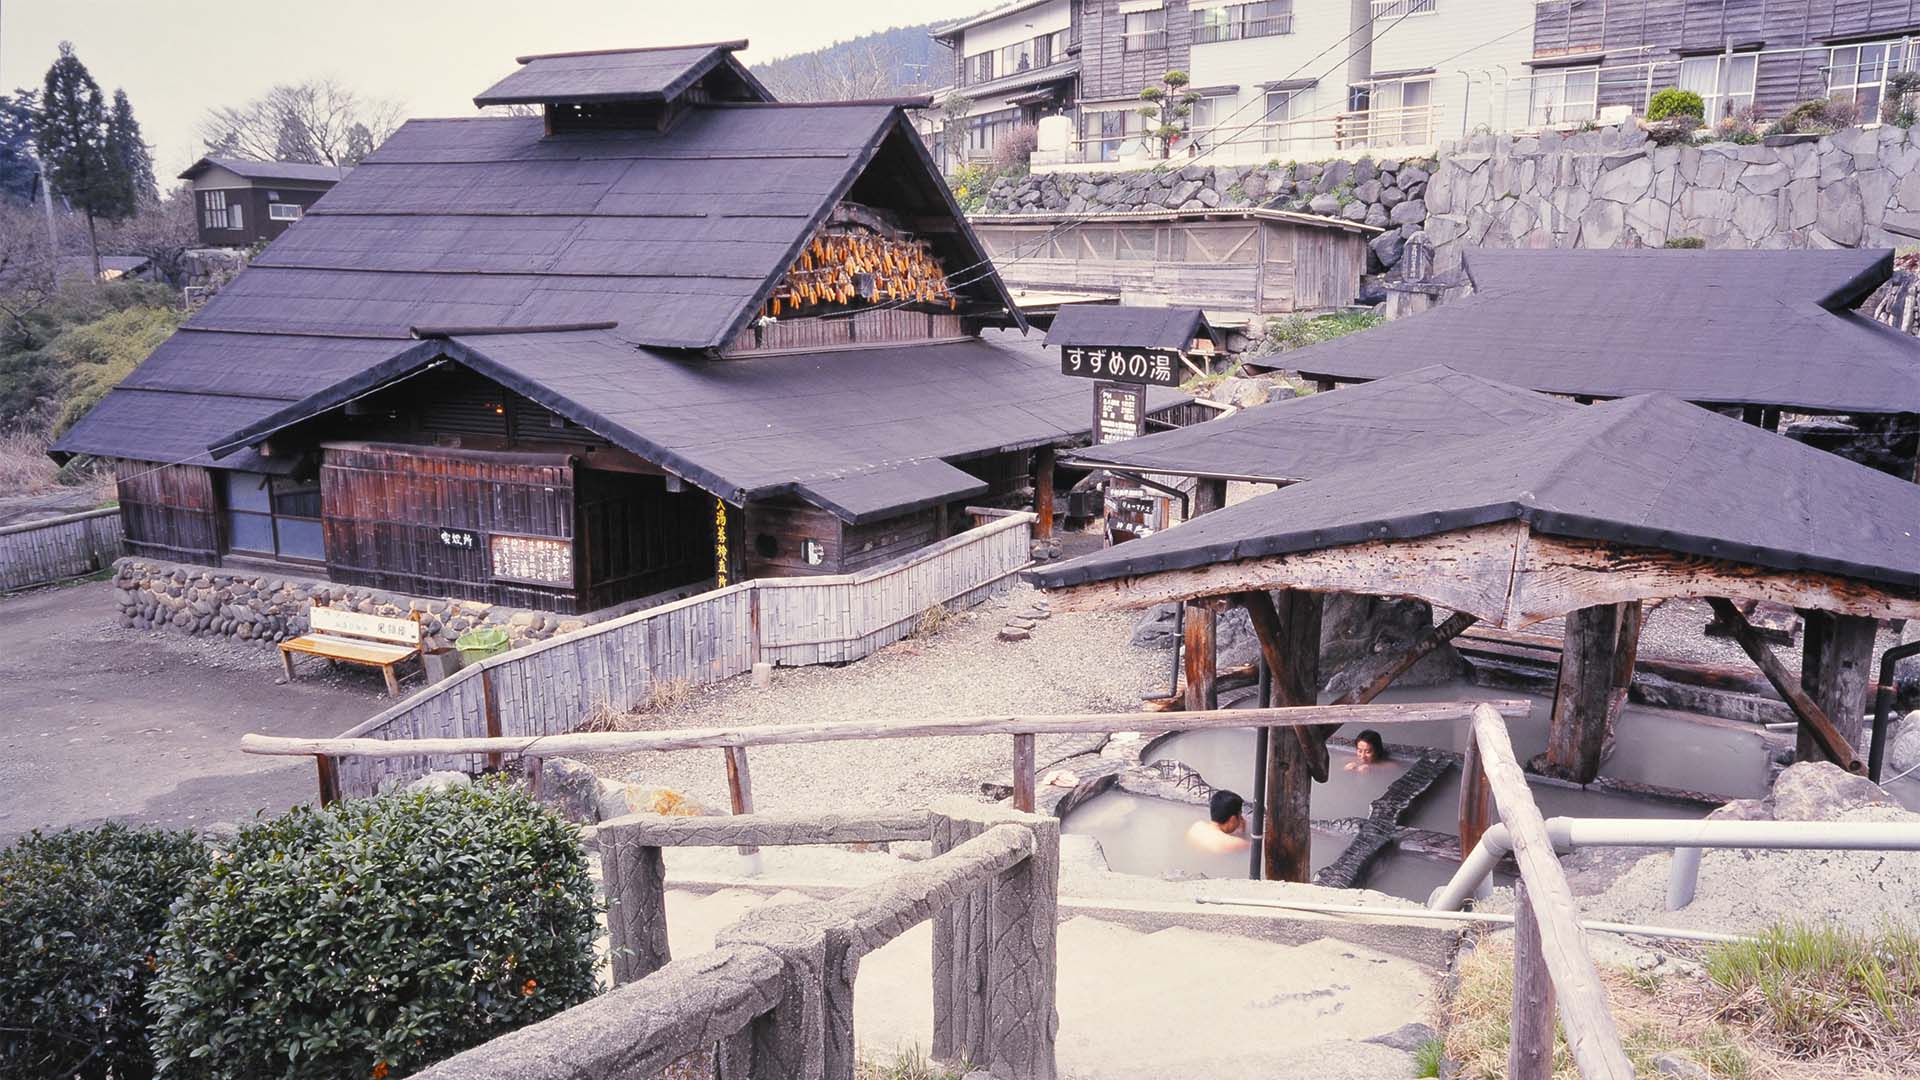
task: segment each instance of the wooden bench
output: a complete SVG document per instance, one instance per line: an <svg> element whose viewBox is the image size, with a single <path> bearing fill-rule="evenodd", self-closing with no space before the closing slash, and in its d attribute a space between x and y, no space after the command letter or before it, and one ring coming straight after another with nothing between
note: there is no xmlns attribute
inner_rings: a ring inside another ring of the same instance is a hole
<svg viewBox="0 0 1920 1080"><path fill-rule="evenodd" d="M299 653L382 668L389 694L397 698L400 692L395 666L409 659L418 659L421 654L422 631L418 612L404 618L384 617L314 604L309 615L310 633L280 644L282 662L289 684L294 678L293 654Z"/></svg>

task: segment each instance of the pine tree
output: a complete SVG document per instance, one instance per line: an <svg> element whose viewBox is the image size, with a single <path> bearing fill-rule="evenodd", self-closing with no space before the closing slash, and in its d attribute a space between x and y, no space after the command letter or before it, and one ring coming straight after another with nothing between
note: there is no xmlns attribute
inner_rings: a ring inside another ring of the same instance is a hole
<svg viewBox="0 0 1920 1080"><path fill-rule="evenodd" d="M116 183L122 187L129 201L126 213L158 200L158 193L150 147L143 141L139 125L135 119L126 92L117 89L114 94L112 110L108 118L105 131L105 147L109 162L115 169Z"/></svg>
<svg viewBox="0 0 1920 1080"><path fill-rule="evenodd" d="M348 131L346 151L341 164L347 166L357 165L374 150L375 146L373 134L364 123L354 123Z"/></svg>
<svg viewBox="0 0 1920 1080"><path fill-rule="evenodd" d="M32 156L32 145L37 107L35 91L22 89L11 95L0 95L0 199L28 204L36 197L39 168Z"/></svg>
<svg viewBox="0 0 1920 1080"><path fill-rule="evenodd" d="M274 158L279 161L311 164L320 162L320 155L315 145L311 134L301 118L289 110L281 114Z"/></svg>
<svg viewBox="0 0 1920 1080"><path fill-rule="evenodd" d="M100 218L112 219L129 215L134 210L132 192L106 152L108 114L102 92L68 42L62 42L58 58L46 72L35 139L49 183L73 206L86 215L95 281L101 277L96 222Z"/></svg>

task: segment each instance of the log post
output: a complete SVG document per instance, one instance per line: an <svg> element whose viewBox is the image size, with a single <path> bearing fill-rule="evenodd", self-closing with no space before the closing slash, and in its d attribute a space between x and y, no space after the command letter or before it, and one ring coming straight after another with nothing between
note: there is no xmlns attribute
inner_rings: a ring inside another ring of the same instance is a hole
<svg viewBox="0 0 1920 1080"><path fill-rule="evenodd" d="M1607 718L1607 741L1611 742L1619 719L1630 694L1645 617L1645 608L1639 600L1619 605L1618 642L1614 655Z"/></svg>
<svg viewBox="0 0 1920 1080"><path fill-rule="evenodd" d="M614 824L599 831L603 882L608 905L607 919L613 979L616 986L636 981L656 971L670 960L664 899L665 887L662 849L630 839L631 831Z"/></svg>
<svg viewBox="0 0 1920 1080"><path fill-rule="evenodd" d="M487 738L497 738L503 735L499 705L494 686L492 666L482 666L480 674L484 719ZM489 772L498 772L504 765L504 754L490 753L484 756L484 769Z"/></svg>
<svg viewBox="0 0 1920 1080"><path fill-rule="evenodd" d="M1216 634L1217 624L1216 608L1209 600L1186 602L1182 622L1182 645L1184 661L1184 706L1187 711L1211 710L1218 708Z"/></svg>
<svg viewBox="0 0 1920 1080"><path fill-rule="evenodd" d="M1473 851L1491 824L1492 814L1492 800L1491 791L1477 737L1469 726L1465 753L1461 767L1461 781L1459 795L1458 827L1460 852L1463 859Z"/></svg>
<svg viewBox="0 0 1920 1080"><path fill-rule="evenodd" d="M1866 764L1858 759L1850 741L1839 732L1823 707L1812 698L1802 684L1794 681L1776 656L1738 609L1731 601L1718 597L1708 599L1716 617L1731 629L1734 638L1800 720L1800 732L1843 768L1862 775L1868 770ZM1808 639L1825 632L1815 626L1816 619L1808 617L1802 634ZM1813 666L1818 671L1820 662Z"/></svg>
<svg viewBox="0 0 1920 1080"><path fill-rule="evenodd" d="M1013 788L1012 801L1014 809L1026 813L1034 813L1036 794L1036 762L1035 749L1036 737L1031 734L1018 734L1013 737Z"/></svg>
<svg viewBox="0 0 1920 1080"><path fill-rule="evenodd" d="M1555 1031L1555 998L1553 985L1544 957L1540 928L1523 881L1516 884L1516 899L1514 945L1514 986L1511 1010L1508 1080L1552 1080Z"/></svg>
<svg viewBox="0 0 1920 1080"><path fill-rule="evenodd" d="M1268 731L1263 803L1263 872L1267 880L1311 881L1311 786L1316 774L1324 778L1327 767L1327 727L1276 729ZM1273 704L1281 707L1317 704L1322 604L1320 594L1288 589L1276 594L1248 593L1241 596L1270 671Z"/></svg>
<svg viewBox="0 0 1920 1080"><path fill-rule="evenodd" d="M1566 616L1565 637L1555 690L1546 752L1538 765L1543 772L1584 784L1592 781L1597 774L1605 744L1615 666L1615 655L1619 648L1621 612L1619 605L1603 605L1577 610Z"/></svg>
<svg viewBox="0 0 1920 1080"><path fill-rule="evenodd" d="M736 815L752 814L754 808L750 774L746 746L724 748L725 763L732 813ZM737 850L741 856L750 856L756 854L760 848L752 845L742 845Z"/></svg>
<svg viewBox="0 0 1920 1080"><path fill-rule="evenodd" d="M1852 748L1861 744L1871 676L1872 652L1878 624L1875 619L1816 611L1803 611L1803 654L1801 685L1811 700L1820 708L1841 738ZM1815 760L1821 749L1804 724L1796 738L1796 760Z"/></svg>
<svg viewBox="0 0 1920 1080"><path fill-rule="evenodd" d="M1226 505L1226 488L1227 482L1223 479L1201 477L1196 479L1194 492L1188 515L1189 519L1222 508Z"/></svg>
<svg viewBox="0 0 1920 1080"><path fill-rule="evenodd" d="M1035 511L1038 517L1034 527L1034 538L1040 540L1050 539L1054 536L1055 492L1055 449L1051 446L1042 446L1034 451L1033 460Z"/></svg>
<svg viewBox="0 0 1920 1080"><path fill-rule="evenodd" d="M339 801L340 795L338 773L338 764L335 758L325 754L315 755L317 771L319 804L324 808Z"/></svg>

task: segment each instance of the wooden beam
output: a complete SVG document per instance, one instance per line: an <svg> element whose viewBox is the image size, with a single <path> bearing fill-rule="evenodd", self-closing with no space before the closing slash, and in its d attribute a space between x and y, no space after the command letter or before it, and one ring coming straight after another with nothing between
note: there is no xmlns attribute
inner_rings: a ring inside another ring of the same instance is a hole
<svg viewBox="0 0 1920 1080"><path fill-rule="evenodd" d="M1461 780L1458 805L1458 828L1459 852L1463 858L1477 846L1492 822L1492 797L1477 739L1469 737L1461 766Z"/></svg>
<svg viewBox="0 0 1920 1080"><path fill-rule="evenodd" d="M1507 736L1506 723L1492 710L1476 710L1473 728L1497 811L1510 833L1514 857L1526 886L1540 936L1539 955L1554 989L1567 1043L1583 1080L1631 1080L1635 1075L1608 1007L1605 988L1586 948L1578 911L1544 823Z"/></svg>
<svg viewBox="0 0 1920 1080"><path fill-rule="evenodd" d="M752 789L746 747L727 747L724 752L726 773L732 812L735 816L750 815L754 810ZM757 846L746 845L738 848L738 853L744 856L756 854L758 850Z"/></svg>
<svg viewBox="0 0 1920 1080"><path fill-rule="evenodd" d="M1629 698L1633 679L1638 660L1638 651L1645 620L1645 607L1640 601L1619 605L1618 638L1613 657L1613 664L1605 726L1605 743L1609 748L1614 740L1619 719Z"/></svg>
<svg viewBox="0 0 1920 1080"><path fill-rule="evenodd" d="M481 683L483 714L486 735L490 738L499 738L503 733L500 712L494 685L494 668L482 667L479 678ZM499 771L504 765L504 754L495 753L484 756L484 766L487 771Z"/></svg>
<svg viewBox="0 0 1920 1080"><path fill-rule="evenodd" d="M1335 700L1334 704L1363 704L1371 701L1391 686L1394 681L1443 644L1452 640L1478 621L1476 616L1463 612L1455 612L1436 627L1430 627L1417 636L1407 647L1378 666L1376 670L1364 683Z"/></svg>
<svg viewBox="0 0 1920 1080"><path fill-rule="evenodd" d="M1799 719L1802 727L1828 756L1846 770L1864 775L1867 766L1856 755L1850 743L1835 728L1824 711L1792 677L1731 601L1716 597L1708 600L1717 617L1730 628L1735 640L1755 663Z"/></svg>
<svg viewBox="0 0 1920 1080"><path fill-rule="evenodd" d="M324 807L334 804L340 800L337 761L330 755L320 754L315 757L317 772L319 805Z"/></svg>
<svg viewBox="0 0 1920 1080"><path fill-rule="evenodd" d="M1539 771L1584 785L1597 775L1605 743L1615 668L1615 657L1620 641L1620 606L1604 605L1577 611L1566 616L1565 639L1556 684L1546 752L1536 764Z"/></svg>
<svg viewBox="0 0 1920 1080"><path fill-rule="evenodd" d="M1028 734L1013 735L1013 792L1012 801L1014 809L1027 813L1034 812L1036 797L1036 757L1035 736Z"/></svg>
<svg viewBox="0 0 1920 1080"><path fill-rule="evenodd" d="M1051 446L1041 446L1034 451L1033 460L1035 510L1037 517L1034 534L1036 539L1044 540L1051 539L1054 533L1055 494L1054 483L1055 449Z"/></svg>
<svg viewBox="0 0 1920 1080"><path fill-rule="evenodd" d="M1188 517L1196 517L1202 514L1224 508L1226 504L1226 480L1209 477L1197 477L1195 483L1195 488Z"/></svg>
<svg viewBox="0 0 1920 1080"><path fill-rule="evenodd" d="M1262 830L1262 874L1268 880L1303 882L1311 881L1311 792L1314 779L1325 780L1328 768L1327 738L1333 726L1295 727L1290 735L1277 729L1268 731ZM1291 591L1276 598L1262 592L1238 596L1248 613L1270 672L1270 699L1288 707L1317 701L1322 608L1319 594Z"/></svg>
<svg viewBox="0 0 1920 1080"><path fill-rule="evenodd" d="M242 752L270 756L328 755L385 758L501 752L529 757L803 744L839 741L961 735L1072 734L1131 731L1154 733L1221 728L1318 726L1357 723L1370 726L1468 719L1477 704L1492 704L1499 715L1521 718L1530 714L1531 705L1522 699L1487 702L1417 702L1359 705L1216 710L1197 713L1164 714L1143 712L947 717L628 732L584 732L539 736L512 736L495 739L464 737L391 740L368 738L302 738L247 734L240 739Z"/></svg>
<svg viewBox="0 0 1920 1080"><path fill-rule="evenodd" d="M1514 932L1514 985L1511 1005L1508 1080L1552 1080L1555 1036L1555 998L1552 979L1545 962L1540 927L1528 895L1526 883L1517 882Z"/></svg>
<svg viewBox="0 0 1920 1080"><path fill-rule="evenodd" d="M1835 732L1851 746L1861 744L1871 676L1872 654L1879 623L1872 619L1811 611L1803 613L1801 686L1832 724ZM1811 760L1819 746L1804 726L1799 732L1796 743L1798 760Z"/></svg>
<svg viewBox="0 0 1920 1080"><path fill-rule="evenodd" d="M1182 623L1184 706L1190 713L1218 708L1216 631L1217 627L1217 608L1211 601L1186 602Z"/></svg>

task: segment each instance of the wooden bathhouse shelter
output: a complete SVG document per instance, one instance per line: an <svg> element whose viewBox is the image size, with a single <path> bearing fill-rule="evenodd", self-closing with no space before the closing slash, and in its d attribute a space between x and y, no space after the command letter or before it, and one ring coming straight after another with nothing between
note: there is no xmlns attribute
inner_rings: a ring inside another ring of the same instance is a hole
<svg viewBox="0 0 1920 1080"><path fill-rule="evenodd" d="M1643 600L1706 597L1800 722L1802 756L1823 755L1856 772L1877 621L1920 615L1920 486L1671 397L1648 394L1586 407L1544 406L1532 420L1517 415L1487 434L1404 446L1336 468L1317 456L1348 399L1356 431L1377 423L1379 404L1344 390L1271 406L1262 452L1279 462L1290 438L1305 467L1263 466L1268 473L1311 473L1310 478L1200 516L1174 529L1030 572L1059 610L1133 608L1178 601L1193 611L1244 605L1272 674L1273 704L1309 705L1318 697L1322 595L1341 592L1419 599L1453 614L1398 655L1378 656L1339 702L1368 702L1435 646L1477 622L1508 630L1564 617L1565 633L1546 752L1534 767L1584 784L1596 774L1610 723L1624 702L1638 645ZM1264 783L1267 876L1307 880L1310 781L1325 776L1327 729L1270 736ZM1730 600L1769 600L1799 609L1806 620L1801 675L1791 677ZM1176 465L1172 472L1202 465L1194 450ZM1478 837L1470 822L1463 822L1463 846ZM1240 468L1223 462L1210 468L1218 476ZM1283 423L1295 411L1309 422Z"/></svg>
<svg viewBox="0 0 1920 1080"><path fill-rule="evenodd" d="M1091 422L1085 383L1064 377L1024 324L905 115L915 101L778 103L733 55L745 42L526 57L477 104L534 106L536 115L412 120L343 179L59 442L55 453L115 460L130 551L189 563L281 565L351 585L582 613L713 580L852 571L892 559L964 528L968 503L1011 505L1051 481L1051 450L1085 441ZM1184 401L1176 391L1156 391L1155 410Z"/></svg>

